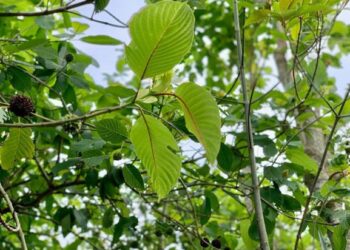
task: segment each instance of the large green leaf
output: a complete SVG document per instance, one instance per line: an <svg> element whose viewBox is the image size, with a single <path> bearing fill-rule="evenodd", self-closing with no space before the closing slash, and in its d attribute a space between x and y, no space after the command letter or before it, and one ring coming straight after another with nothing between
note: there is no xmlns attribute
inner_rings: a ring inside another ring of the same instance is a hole
<svg viewBox="0 0 350 250"><path fill-rule="evenodd" d="M178 63L179 63L190 49L192 44L194 33L194 16L192 10L186 3L170 1L163 1L155 4L151 4L144 8L133 17L129 24L132 42L126 48L126 56L130 67L137 75L141 79L155 76L165 72L171 69Z"/></svg>
<svg viewBox="0 0 350 250"><path fill-rule="evenodd" d="M4 169L9 169L14 166L16 161L25 158L32 159L34 152L34 145L30 137L32 132L30 128L11 128L9 138L5 142L1 150L1 164Z"/></svg>
<svg viewBox="0 0 350 250"><path fill-rule="evenodd" d="M164 198L175 185L180 174L181 162L181 158L175 153L180 150L173 136L167 128L158 120L150 116L142 115L136 122L131 131L130 138L135 148L136 154L142 162L146 169L151 179L153 189L156 191L160 198Z"/></svg>
<svg viewBox="0 0 350 250"><path fill-rule="evenodd" d="M179 100L185 114L186 126L190 132L192 132L203 146L206 151L207 158L209 162L214 162L218 154L220 148L221 136L220 130L221 124L219 110L215 100L210 93L203 88L193 83L185 83L176 89L176 94Z"/></svg>

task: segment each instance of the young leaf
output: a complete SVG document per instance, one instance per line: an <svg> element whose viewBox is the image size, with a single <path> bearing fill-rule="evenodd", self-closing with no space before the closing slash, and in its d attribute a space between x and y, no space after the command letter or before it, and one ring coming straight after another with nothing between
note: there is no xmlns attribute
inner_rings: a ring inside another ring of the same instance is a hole
<svg viewBox="0 0 350 250"><path fill-rule="evenodd" d="M130 186L134 188L143 190L144 188L144 184L143 179L140 173L137 168L130 164L129 164L122 168L122 170L123 176L125 180L126 183Z"/></svg>
<svg viewBox="0 0 350 250"><path fill-rule="evenodd" d="M124 125L120 123L117 119L104 119L99 121L94 125L96 125L96 129L98 133L103 140L112 142L113 143L118 143L126 139L127 137L127 131Z"/></svg>
<svg viewBox="0 0 350 250"><path fill-rule="evenodd" d="M80 39L82 41L88 43L100 45L118 45L122 44L122 42L116 39L106 35L97 35L95 36L86 36Z"/></svg>
<svg viewBox="0 0 350 250"><path fill-rule="evenodd" d="M171 1L163 1L155 4L151 4L144 8L133 17L129 24L132 42L126 48L126 57L130 67L140 79L151 77L161 74L173 68L178 63L179 63L190 49L192 44L194 33L194 16L192 10L186 3Z"/></svg>
<svg viewBox="0 0 350 250"><path fill-rule="evenodd" d="M144 115L138 119L132 129L130 134L130 138L135 148L136 154L140 159L146 168L151 180L153 189L156 191L160 198L164 198L175 185L180 174L181 162L181 158L174 152L179 151L179 149L173 136L167 128L158 120L150 116Z"/></svg>
<svg viewBox="0 0 350 250"><path fill-rule="evenodd" d="M185 83L176 89L176 93L185 115L186 125L189 131L193 133L206 150L207 158L210 163L214 162L218 154L220 148L221 136L220 130L221 124L220 116L218 107L214 99L209 92L208 92L203 88L193 83Z"/></svg>
<svg viewBox="0 0 350 250"><path fill-rule="evenodd" d="M9 138L5 142L1 150L1 162L2 166L5 170L13 167L16 161L25 158L32 159L34 152L34 145L30 137L32 132L30 128L11 128Z"/></svg>

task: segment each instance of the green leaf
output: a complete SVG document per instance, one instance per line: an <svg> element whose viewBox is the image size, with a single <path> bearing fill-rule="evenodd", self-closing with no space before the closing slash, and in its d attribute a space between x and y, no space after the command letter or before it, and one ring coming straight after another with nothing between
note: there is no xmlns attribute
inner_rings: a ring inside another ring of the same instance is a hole
<svg viewBox="0 0 350 250"><path fill-rule="evenodd" d="M29 75L24 72L26 70L19 68L21 67L12 67L12 66L7 69L7 75L12 86L16 89L20 91L27 91L31 89L31 79Z"/></svg>
<svg viewBox="0 0 350 250"><path fill-rule="evenodd" d="M74 210L73 213L75 220L75 224L84 230L88 229L87 228L87 224L89 215L87 210L85 209L82 209L78 210Z"/></svg>
<svg viewBox="0 0 350 250"><path fill-rule="evenodd" d="M135 225L136 227L138 223L138 219L136 217L132 216L133 217L119 217L118 225L117 223L114 227L113 239L113 243L114 243L118 242L119 238L123 235L123 231L128 230L135 228Z"/></svg>
<svg viewBox="0 0 350 250"><path fill-rule="evenodd" d="M48 30L52 29L55 25L55 21L53 17L54 16L38 16L40 17L36 17L35 21L38 26L44 29Z"/></svg>
<svg viewBox="0 0 350 250"><path fill-rule="evenodd" d="M293 0L280 0L279 2L280 10L282 14L289 10L291 6L291 5L293 2Z"/></svg>
<svg viewBox="0 0 350 250"><path fill-rule="evenodd" d="M120 123L117 119L104 119L95 123L97 132L103 140L112 142L113 143L119 143L126 139L127 137L127 131L124 125Z"/></svg>
<svg viewBox="0 0 350 250"><path fill-rule="evenodd" d="M2 166L5 170L11 168L15 165L16 161L20 160L23 158L31 159L34 154L34 145L30 137L32 132L30 128L11 128L9 138L5 142L1 150L1 162Z"/></svg>
<svg viewBox="0 0 350 250"><path fill-rule="evenodd" d="M173 136L167 128L158 120L150 116L142 115L136 122L131 131L130 138L135 148L136 154L146 168L151 180L153 189L156 191L160 198L164 198L175 185L180 174L181 163L181 159L175 152L179 151L178 146Z"/></svg>
<svg viewBox="0 0 350 250"><path fill-rule="evenodd" d="M132 19L129 24L132 42L126 48L126 57L130 67L136 74L141 79L152 77L166 72L173 68L178 63L179 63L190 49L192 44L194 33L194 16L192 10L186 3L171 1L163 1L155 4L151 4L139 11Z"/></svg>
<svg viewBox="0 0 350 250"><path fill-rule="evenodd" d="M250 219L242 219L240 223L240 234L244 243L246 247L246 249L254 249L257 247L258 243L250 238L249 233L249 228L251 224L251 223Z"/></svg>
<svg viewBox="0 0 350 250"><path fill-rule="evenodd" d="M86 174L86 177L85 178L87 187L93 187L97 186L98 182L98 171L95 169L89 169Z"/></svg>
<svg viewBox="0 0 350 250"><path fill-rule="evenodd" d="M85 152L93 150L98 150L102 148L105 144L105 141L103 140L97 140L87 139L83 139L83 140L76 142L71 145L71 151L76 152Z"/></svg>
<svg viewBox="0 0 350 250"><path fill-rule="evenodd" d="M122 169L123 176L124 178L126 183L130 186L134 188L143 190L144 188L144 184L143 179L140 173L137 168L130 164L128 164L123 168Z"/></svg>
<svg viewBox="0 0 350 250"><path fill-rule="evenodd" d="M233 169L234 165L233 165L236 159L234 159L232 149L231 151L231 147L223 143L221 143L220 149L218 154L217 159L220 170L221 170L226 173L230 173Z"/></svg>
<svg viewBox="0 0 350 250"><path fill-rule="evenodd" d="M205 196L205 199L202 204L200 211L200 221L201 225L202 225L206 224L209 220L211 216L211 201L209 197L207 196Z"/></svg>
<svg viewBox="0 0 350 250"><path fill-rule="evenodd" d="M210 93L203 88L193 83L185 83L176 89L176 94L179 100L185 115L186 125L189 131L193 133L206 150L207 159L210 163L214 162L218 154L220 148L221 136L220 127L221 129L221 123L219 110L214 98L212 97Z"/></svg>
<svg viewBox="0 0 350 250"><path fill-rule="evenodd" d="M269 17L270 11L265 9L258 9L260 10L256 10L250 14L245 23L245 26L248 26L252 24L258 23L262 23Z"/></svg>
<svg viewBox="0 0 350 250"><path fill-rule="evenodd" d="M104 10L107 6L108 5L110 0L95 0L95 12L100 12Z"/></svg>
<svg viewBox="0 0 350 250"><path fill-rule="evenodd" d="M105 212L104 216L103 214L103 219L102 224L104 228L108 228L112 226L113 224L114 217L114 213L112 208L108 208Z"/></svg>
<svg viewBox="0 0 350 250"><path fill-rule="evenodd" d="M312 174L316 174L318 167L318 166L317 162L306 154L305 154L303 150L294 148L288 148L286 152L286 155L289 160L293 163L304 167L305 168L303 169Z"/></svg>
<svg viewBox="0 0 350 250"><path fill-rule="evenodd" d="M278 153L275 144L272 139L271 139L266 135L255 135L254 138L254 142L256 145L261 146L266 157L271 157Z"/></svg>
<svg viewBox="0 0 350 250"><path fill-rule="evenodd" d="M344 250L346 249L347 237L348 229L346 228L342 225L337 225L333 230L332 239L334 250Z"/></svg>
<svg viewBox="0 0 350 250"><path fill-rule="evenodd" d="M97 35L95 36L86 36L80 39L82 41L88 43L100 45L119 45L123 43L119 40L111 37L107 35Z"/></svg>

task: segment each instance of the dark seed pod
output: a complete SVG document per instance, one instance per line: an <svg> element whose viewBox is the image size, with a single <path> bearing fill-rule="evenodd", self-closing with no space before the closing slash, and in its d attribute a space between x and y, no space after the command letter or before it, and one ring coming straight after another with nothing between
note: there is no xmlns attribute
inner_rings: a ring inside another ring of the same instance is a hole
<svg viewBox="0 0 350 250"><path fill-rule="evenodd" d="M207 248L209 245L209 239L207 238L202 238L200 242L200 244L203 248Z"/></svg>
<svg viewBox="0 0 350 250"><path fill-rule="evenodd" d="M214 239L211 243L213 247L217 249L221 249L221 241L218 239Z"/></svg>
<svg viewBox="0 0 350 250"><path fill-rule="evenodd" d="M73 61L74 60L74 56L73 55L69 53L70 54L66 54L65 57L66 62L69 63Z"/></svg>
<svg viewBox="0 0 350 250"><path fill-rule="evenodd" d="M35 108L31 99L28 97L21 95L15 95L10 99L9 106L9 111L13 113L17 116L21 117L30 116L32 112L33 113L35 112Z"/></svg>
<svg viewBox="0 0 350 250"><path fill-rule="evenodd" d="M63 125L63 128L65 132L73 134L77 134L78 133L80 128L79 129L79 124L75 123L67 123Z"/></svg>

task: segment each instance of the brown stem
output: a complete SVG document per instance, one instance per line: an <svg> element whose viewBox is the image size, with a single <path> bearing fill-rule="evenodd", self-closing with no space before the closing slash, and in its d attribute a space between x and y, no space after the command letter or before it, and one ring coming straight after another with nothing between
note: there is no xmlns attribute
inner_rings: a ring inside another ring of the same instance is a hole
<svg viewBox="0 0 350 250"><path fill-rule="evenodd" d="M65 12L72 9L89 4L93 3L95 1L93 0L84 0L86 1L79 2L75 4L69 5L68 5L54 9L48 10L47 8L45 11L35 12L17 12L13 13L9 12L0 12L0 17L16 17L20 16L24 17L37 16L43 16L50 15L56 13L60 13Z"/></svg>

